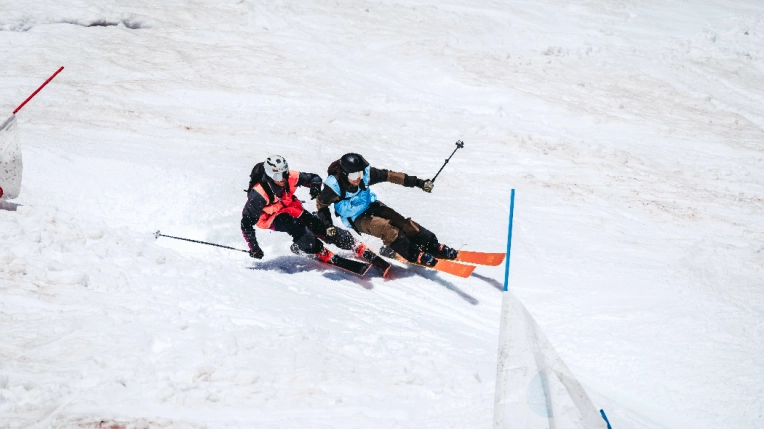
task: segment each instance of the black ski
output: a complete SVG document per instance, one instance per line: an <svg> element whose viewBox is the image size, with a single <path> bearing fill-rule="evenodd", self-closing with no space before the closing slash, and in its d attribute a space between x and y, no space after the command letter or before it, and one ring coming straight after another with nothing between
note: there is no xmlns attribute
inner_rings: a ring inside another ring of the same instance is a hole
<svg viewBox="0 0 764 429"><path fill-rule="evenodd" d="M360 257L370 262L373 267L380 273L382 277L386 277L387 274L391 268L391 264L367 248Z"/></svg>
<svg viewBox="0 0 764 429"><path fill-rule="evenodd" d="M326 261L321 259L315 254L309 254L302 251L294 243L290 246L290 250L295 254L307 257L313 260L329 265L333 266L360 276L364 276L371 266L370 263L363 262L345 258L335 254L333 254L330 260Z"/></svg>
<svg viewBox="0 0 764 429"><path fill-rule="evenodd" d="M314 255L310 255L312 259L341 269L361 276L365 275L371 266L373 264L349 259L334 254L330 260L325 262L319 259Z"/></svg>

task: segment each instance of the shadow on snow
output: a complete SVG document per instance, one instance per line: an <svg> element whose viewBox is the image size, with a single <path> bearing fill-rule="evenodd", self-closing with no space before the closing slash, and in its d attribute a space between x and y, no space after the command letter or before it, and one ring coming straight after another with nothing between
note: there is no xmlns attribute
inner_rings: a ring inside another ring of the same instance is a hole
<svg viewBox="0 0 764 429"><path fill-rule="evenodd" d="M14 203L8 201L0 200L0 209L10 211L16 211L18 206L19 207L22 205Z"/></svg>
<svg viewBox="0 0 764 429"><path fill-rule="evenodd" d="M504 284L492 278L478 274L474 272L473 272L471 277L475 277L487 283L495 288L500 291L503 292L504 288Z"/></svg>
<svg viewBox="0 0 764 429"><path fill-rule="evenodd" d="M416 276L422 277L433 282L438 284L455 293L470 304L475 305L479 304L478 300L460 289L452 283L440 277L440 273L430 269L413 265L409 265L404 268L402 272L398 270L389 278L392 279Z"/></svg>
<svg viewBox="0 0 764 429"><path fill-rule="evenodd" d="M351 280L359 284L366 289L370 290L374 288L369 280L357 275L307 257L291 255L289 256L280 256L270 260L262 262L258 262L253 266L248 268L252 270L274 271L286 274L293 274L312 271L321 272L323 277L333 281ZM367 274L372 273L373 268Z"/></svg>
<svg viewBox="0 0 764 429"><path fill-rule="evenodd" d="M372 282L368 279L319 262L310 258L292 255L288 256L280 256L270 260L257 263L248 269L254 270L273 271L285 274L293 274L312 271L321 272L324 278L334 281L350 280L369 290L374 288ZM411 266L402 267L394 264L385 281L414 277L421 277L440 285L453 292L472 305L480 304L477 299L463 291L452 283L439 277L439 273L423 267ZM483 276L477 275L478 278L491 284L501 290L501 285L496 281ZM379 278L377 274L372 267L367 274Z"/></svg>

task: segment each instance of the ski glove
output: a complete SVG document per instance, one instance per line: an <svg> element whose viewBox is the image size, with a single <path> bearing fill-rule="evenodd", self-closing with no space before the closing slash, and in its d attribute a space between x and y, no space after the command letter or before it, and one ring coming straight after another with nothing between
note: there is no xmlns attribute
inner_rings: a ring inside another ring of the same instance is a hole
<svg viewBox="0 0 764 429"><path fill-rule="evenodd" d="M423 180L419 179L420 184L419 182L417 185L426 192L431 193L434 187L434 182L428 179L427 180Z"/></svg>
<svg viewBox="0 0 764 429"><path fill-rule="evenodd" d="M316 186L311 186L309 192L311 199L315 199L320 195L321 191L321 186L320 185Z"/></svg>
<svg viewBox="0 0 764 429"><path fill-rule="evenodd" d="M250 249L249 254L249 256L255 259L261 259L264 257L264 253L260 247L258 246L254 246L254 248Z"/></svg>
<svg viewBox="0 0 764 429"><path fill-rule="evenodd" d="M250 250L249 251L249 256L255 259L262 259L264 255L264 253L257 242L258 241L254 238L249 238L247 239L249 246Z"/></svg>

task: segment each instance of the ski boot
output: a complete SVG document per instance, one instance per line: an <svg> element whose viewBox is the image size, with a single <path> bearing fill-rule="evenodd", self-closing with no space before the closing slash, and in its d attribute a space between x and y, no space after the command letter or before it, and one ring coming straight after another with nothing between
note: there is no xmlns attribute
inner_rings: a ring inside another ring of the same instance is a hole
<svg viewBox="0 0 764 429"><path fill-rule="evenodd" d="M334 253L325 247L323 247L319 252L315 254L316 257L323 262L329 263L333 262L334 257Z"/></svg>
<svg viewBox="0 0 764 429"><path fill-rule="evenodd" d="M393 259L397 259L407 261L411 263L432 267L437 263L437 259L431 254L425 251L418 247L416 248L419 253L415 253L414 257L409 259L399 254L389 246L382 246L380 250L380 255Z"/></svg>
<svg viewBox="0 0 764 429"><path fill-rule="evenodd" d="M414 262L420 265L429 267L433 267L437 264L438 260L432 255L426 252L422 251L422 252L418 254Z"/></svg>
<svg viewBox="0 0 764 429"><path fill-rule="evenodd" d="M443 244L435 244L428 247L427 251L433 256L439 259L443 259L452 260L458 258L458 251Z"/></svg>
<svg viewBox="0 0 764 429"><path fill-rule="evenodd" d="M322 247L320 251L319 251L313 255L319 260L323 262L330 263L334 257L334 253L325 247ZM290 247L291 252L297 255L304 256L311 256L301 249L299 247L295 242Z"/></svg>
<svg viewBox="0 0 764 429"><path fill-rule="evenodd" d="M380 255L390 258L405 261L412 263L429 267L434 267L438 261L434 256L418 247L414 247L417 249L413 251L414 255L412 258L407 258L400 254L399 254L389 246L382 246L380 250Z"/></svg>

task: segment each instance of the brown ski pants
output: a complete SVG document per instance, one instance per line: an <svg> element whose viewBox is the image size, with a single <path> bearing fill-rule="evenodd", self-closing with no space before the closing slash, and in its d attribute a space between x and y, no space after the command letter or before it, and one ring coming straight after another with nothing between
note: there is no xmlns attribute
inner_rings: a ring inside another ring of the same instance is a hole
<svg viewBox="0 0 764 429"><path fill-rule="evenodd" d="M353 222L354 226L358 232L365 233L380 238L386 246L390 247L407 259L415 258L420 251L416 245L426 246L431 243L437 243L437 239L434 234L417 223L410 218L406 218L391 208L378 201L371 204L367 210Z"/></svg>

